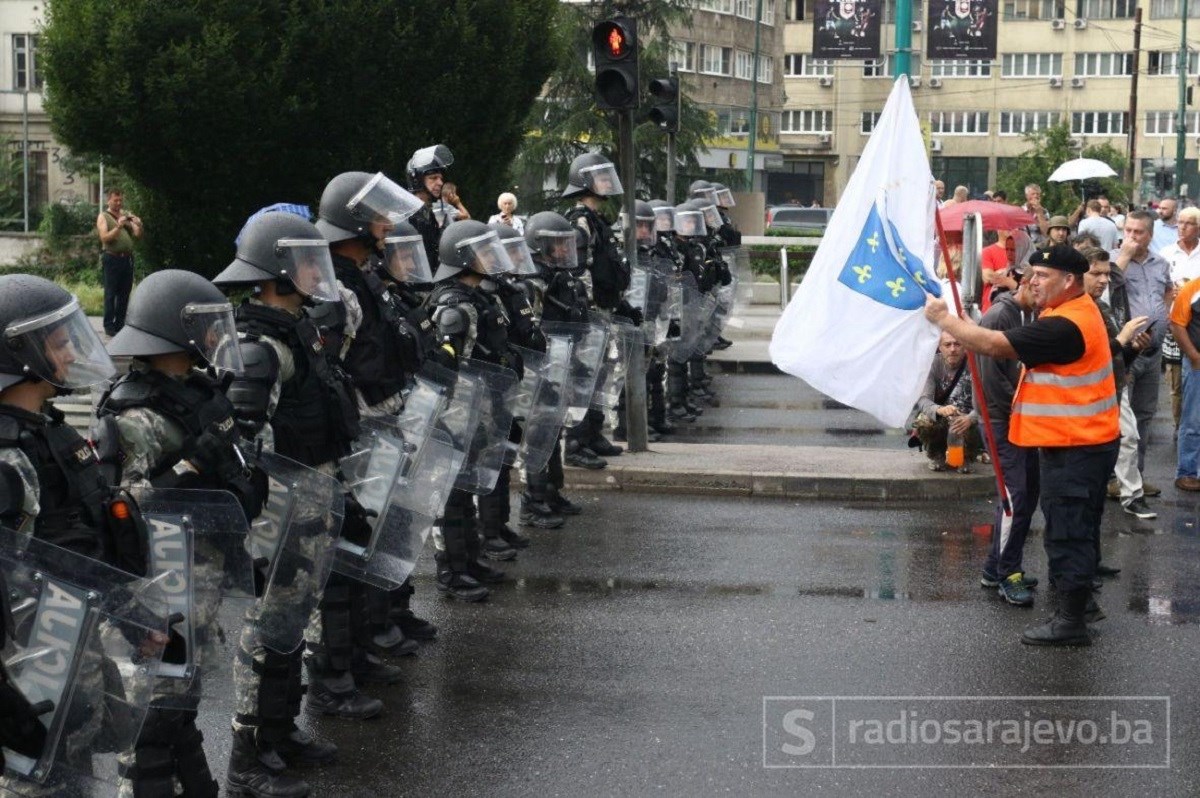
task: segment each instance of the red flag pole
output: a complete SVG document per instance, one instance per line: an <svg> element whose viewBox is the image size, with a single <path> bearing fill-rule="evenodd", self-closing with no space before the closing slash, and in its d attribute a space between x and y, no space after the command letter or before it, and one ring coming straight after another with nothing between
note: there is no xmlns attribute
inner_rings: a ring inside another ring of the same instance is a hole
<svg viewBox="0 0 1200 798"><path fill-rule="evenodd" d="M998 454L985 398L983 385L980 379L974 354L968 351L967 356L970 374L979 399L979 411L983 422L985 442L993 468L1000 502L1006 516L1011 516L1012 512ZM947 242L941 219L939 210L935 210L935 220L940 247L945 264L957 315L961 318L965 318Z"/></svg>

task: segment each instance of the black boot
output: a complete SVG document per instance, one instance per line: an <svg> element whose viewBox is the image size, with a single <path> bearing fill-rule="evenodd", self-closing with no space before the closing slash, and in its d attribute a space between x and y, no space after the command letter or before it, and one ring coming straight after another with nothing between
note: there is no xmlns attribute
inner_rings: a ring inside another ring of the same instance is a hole
<svg viewBox="0 0 1200 798"><path fill-rule="evenodd" d="M403 672L401 668L383 662L379 657L364 650L358 650L355 654L351 672L357 684L382 684L389 685L399 683L403 678ZM406 641L416 648L420 647L413 641Z"/></svg>
<svg viewBox="0 0 1200 798"><path fill-rule="evenodd" d="M336 758L337 748L336 744L317 738L293 725L289 732L272 741L271 745L289 767L298 767L328 764Z"/></svg>
<svg viewBox="0 0 1200 798"><path fill-rule="evenodd" d="M601 458L593 451L577 440L568 440L566 444L566 453L564 457L565 464L592 470L604 469L607 465L607 461Z"/></svg>
<svg viewBox="0 0 1200 798"><path fill-rule="evenodd" d="M468 565L468 574L478 582L487 585L492 585L501 583L507 578L505 572L494 568L478 560L472 560Z"/></svg>
<svg viewBox="0 0 1200 798"><path fill-rule="evenodd" d="M571 516L580 515L583 510L582 506L573 502L562 495L557 489L553 489L550 493L547 499L547 503L552 511L563 516Z"/></svg>
<svg viewBox="0 0 1200 798"><path fill-rule="evenodd" d="M382 711L384 706L382 701L368 697L359 691L351 673L332 674L324 672L317 661L319 657L312 657L306 663L309 670L309 681L306 708L310 714L318 714L354 720L362 720L377 717Z"/></svg>
<svg viewBox="0 0 1200 798"><path fill-rule="evenodd" d="M479 539L475 527L473 498L469 494L454 488L449 497L441 520L442 538L445 550L434 556L437 563L437 589L450 597L469 602L480 601L487 598L489 590L469 574L469 564L479 556Z"/></svg>
<svg viewBox="0 0 1200 798"><path fill-rule="evenodd" d="M456 573L443 563L439 561L438 566L436 586L439 591L451 598L472 603L485 600L489 594L489 590L467 573Z"/></svg>
<svg viewBox="0 0 1200 798"><path fill-rule="evenodd" d="M529 538L512 529L509 525L505 524L497 529L498 536L502 539L509 545L516 549L521 549L528 548L531 542Z"/></svg>
<svg viewBox="0 0 1200 798"><path fill-rule="evenodd" d="M601 457L612 457L619 456L624 451L623 447L617 446L612 443L600 433L598 431L589 442L587 447L597 455Z"/></svg>
<svg viewBox="0 0 1200 798"><path fill-rule="evenodd" d="M392 601L389 613L389 619L399 627L406 638L419 641L427 641L436 638L437 626L415 615L411 609L411 599L415 591L411 585L411 575L400 587L390 592Z"/></svg>
<svg viewBox="0 0 1200 798"><path fill-rule="evenodd" d="M482 554L489 559L497 561L511 561L517 558L518 550L499 534L499 530L487 527L484 531L484 539L482 545Z"/></svg>
<svg viewBox="0 0 1200 798"><path fill-rule="evenodd" d="M1027 628L1022 635L1022 642L1029 645L1050 646L1091 646L1091 639L1086 625L1085 616L1091 592L1089 588L1083 588L1064 593L1060 598L1060 606L1056 615L1045 623L1039 626Z"/></svg>
<svg viewBox="0 0 1200 798"><path fill-rule="evenodd" d="M306 798L311 792L306 782L282 772L286 766L275 750L258 745L254 728L244 728L233 732L233 745L226 780L226 795L231 796L248 796L252 798Z"/></svg>

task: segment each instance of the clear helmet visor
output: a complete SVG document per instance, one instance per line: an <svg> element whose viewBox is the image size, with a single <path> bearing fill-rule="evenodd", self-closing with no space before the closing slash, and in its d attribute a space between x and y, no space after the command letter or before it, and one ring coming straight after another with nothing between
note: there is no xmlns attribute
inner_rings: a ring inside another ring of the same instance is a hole
<svg viewBox="0 0 1200 798"><path fill-rule="evenodd" d="M116 371L105 347L76 300L72 298L71 302L54 312L39 317L12 322L4 331L4 342L17 360L22 363L31 374L59 388L73 390L95 385L114 376Z"/></svg>
<svg viewBox="0 0 1200 798"><path fill-rule="evenodd" d="M657 238L656 225L656 217L642 218L644 217L635 217L636 239L639 243L646 244L654 244Z"/></svg>
<svg viewBox="0 0 1200 798"><path fill-rule="evenodd" d="M295 286L300 293L314 300L331 302L340 300L332 258L326 241L315 239L281 239L276 242L276 254L282 265L280 270Z"/></svg>
<svg viewBox="0 0 1200 798"><path fill-rule="evenodd" d="M721 227L723 223L718 210L715 204L707 204L703 206L703 214L705 222L711 230L715 230Z"/></svg>
<svg viewBox="0 0 1200 798"><path fill-rule="evenodd" d="M572 271L578 268L577 236L573 230L567 231L551 231L547 230L539 233L536 238L541 255L542 262L549 268Z"/></svg>
<svg viewBox="0 0 1200 798"><path fill-rule="evenodd" d="M731 208L737 206L731 190L727 188L716 189L716 204L721 208Z"/></svg>
<svg viewBox="0 0 1200 798"><path fill-rule="evenodd" d="M347 210L355 219L368 226L376 239L382 239L391 231L398 222L403 221L423 207L422 201L387 177L382 173L377 173L347 204Z"/></svg>
<svg viewBox="0 0 1200 798"><path fill-rule="evenodd" d="M209 364L220 370L241 374L243 370L243 362L238 339L233 307L228 303L189 303L181 312L182 327L190 342Z"/></svg>
<svg viewBox="0 0 1200 798"><path fill-rule="evenodd" d="M580 175L586 188L592 193L598 196L618 196L623 194L623 188L614 164L606 163L580 169Z"/></svg>
<svg viewBox="0 0 1200 798"><path fill-rule="evenodd" d="M708 188L697 188L691 192L691 198L700 200L705 203L710 203L715 206L717 202L717 191L710 187Z"/></svg>
<svg viewBox="0 0 1200 798"><path fill-rule="evenodd" d="M655 209L655 222L656 230L661 233L669 233L675 230L675 217L676 213L674 207L661 207Z"/></svg>
<svg viewBox="0 0 1200 798"><path fill-rule="evenodd" d="M432 283L432 272L422 236L405 236L385 238L383 260L385 268L395 281L407 283Z"/></svg>
<svg viewBox="0 0 1200 798"><path fill-rule="evenodd" d="M500 240L513 266L513 274L520 276L530 276L538 274L538 270L532 259L532 256L527 243L523 237L513 237Z"/></svg>
<svg viewBox="0 0 1200 798"><path fill-rule="evenodd" d="M416 151L410 160L410 168L420 173L437 169L443 169L453 164L454 158L449 148L444 145L439 144L426 147Z"/></svg>
<svg viewBox="0 0 1200 798"><path fill-rule="evenodd" d="M460 242L457 247L458 251L465 254L470 262L470 268L480 274L491 276L508 273L514 271L514 266L505 249L501 244L497 235L493 230L486 233Z"/></svg>
<svg viewBox="0 0 1200 798"><path fill-rule="evenodd" d="M692 210L685 211L677 211L675 215L675 231L679 236L690 237L705 235L706 231L704 216L700 211Z"/></svg>

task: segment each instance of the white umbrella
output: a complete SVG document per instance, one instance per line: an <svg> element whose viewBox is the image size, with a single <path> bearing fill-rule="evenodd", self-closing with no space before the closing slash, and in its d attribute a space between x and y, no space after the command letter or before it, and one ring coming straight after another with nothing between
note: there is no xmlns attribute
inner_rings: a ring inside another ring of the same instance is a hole
<svg viewBox="0 0 1200 798"><path fill-rule="evenodd" d="M1080 157L1066 162L1059 166L1047 179L1052 182L1080 181L1091 178L1117 177L1117 173L1109 166L1100 160Z"/></svg>

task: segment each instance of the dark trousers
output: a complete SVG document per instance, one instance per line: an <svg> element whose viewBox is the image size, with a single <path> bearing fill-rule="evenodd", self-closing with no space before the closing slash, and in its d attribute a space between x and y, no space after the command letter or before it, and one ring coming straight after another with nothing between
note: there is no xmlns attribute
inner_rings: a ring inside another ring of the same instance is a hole
<svg viewBox="0 0 1200 798"><path fill-rule="evenodd" d="M1106 496L1107 479L1115 464L1119 445L1119 440L1101 446L1046 448L1040 450L1041 507L1046 522L1045 547L1051 576L1061 591L1089 589L1095 574L1100 527Z"/></svg>
<svg viewBox="0 0 1200 798"><path fill-rule="evenodd" d="M124 326L127 307L133 284L134 270L133 255L120 256L102 252L101 258L104 295L103 312L103 325L105 333L110 336L114 335Z"/></svg>
<svg viewBox="0 0 1200 798"><path fill-rule="evenodd" d="M984 574L1003 579L1014 573L1023 571L1022 561L1023 551L1033 515L1037 507L1040 490L1038 449L1014 446L1008 439L1009 419L993 419L991 424L995 440L996 451L1009 496L1012 513L1007 538L1002 540L1004 513L1003 505L997 505L993 528L991 547L984 566Z"/></svg>

